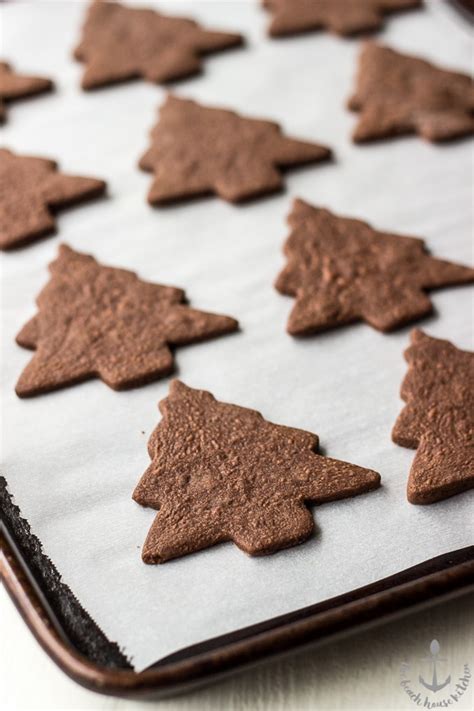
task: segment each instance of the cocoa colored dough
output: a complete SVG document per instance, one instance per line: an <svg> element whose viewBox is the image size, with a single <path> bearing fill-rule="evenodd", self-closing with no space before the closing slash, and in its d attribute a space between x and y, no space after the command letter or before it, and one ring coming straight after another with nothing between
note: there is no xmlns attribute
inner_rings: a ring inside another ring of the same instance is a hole
<svg viewBox="0 0 474 711"><path fill-rule="evenodd" d="M174 358L169 346L184 345L234 331L239 327L237 321L231 318L195 310L186 306L184 292L180 289L141 281L133 272L100 265L93 257L76 252L61 244L58 258L50 265L51 279L37 299L38 313L23 328L17 337L17 344L37 351L22 373L15 389L19 397L28 397L77 383L95 377L101 378L107 385L118 390L141 385L169 374L173 370Z"/></svg>
<svg viewBox="0 0 474 711"><path fill-rule="evenodd" d="M17 155L6 149L0 149L0 249L5 250L22 246L44 236L55 232L56 225L53 211L77 203L98 197L105 192L106 186L104 181L95 179L69 175L59 172L56 162L42 158Z"/></svg>
<svg viewBox="0 0 474 711"><path fill-rule="evenodd" d="M155 83L163 83L196 74L201 71L203 55L241 45L244 41L241 35L202 29L194 20L163 15L151 9L125 6L117 3L95 0L89 7L81 41L74 53L75 58L85 63L85 70L82 80L82 89L92 89L140 77Z"/></svg>
<svg viewBox="0 0 474 711"><path fill-rule="evenodd" d="M36 76L19 74L6 62L0 62L0 123L5 122L7 115L6 108L6 104L12 101L33 96L51 91L54 87L53 82L47 78Z"/></svg>
<svg viewBox="0 0 474 711"><path fill-rule="evenodd" d="M440 68L422 59L400 53L369 41L363 48L360 56L355 91L348 103L349 109L360 112L359 120L353 133L353 140L359 143L407 134L418 134L429 141L440 142L474 134L474 88L471 78L466 74Z"/></svg>
<svg viewBox="0 0 474 711"><path fill-rule="evenodd" d="M414 504L431 504L474 487L474 353L460 350L448 341L431 337L419 330L414 330L411 335L411 345L405 352L405 357L410 367L401 387L401 397L407 403L396 421L392 434L393 441L399 445L417 450L409 475L407 491L408 500Z"/></svg>
<svg viewBox="0 0 474 711"><path fill-rule="evenodd" d="M431 257L421 239L376 231L368 224L359 220L336 216L326 209L314 207L297 198L288 219L291 232L284 249L288 262L276 281L277 291L297 298L286 328L291 335L302 336L362 320L381 331L389 331L429 314L434 307L425 291L452 285L474 282L474 269Z"/></svg>
<svg viewBox="0 0 474 711"><path fill-rule="evenodd" d="M250 555L263 555L301 543L310 536L314 528L313 517L307 506L349 497L375 489L380 485L380 475L374 471L319 455L317 434L270 423L257 411L217 401L209 392L190 388L178 381L172 381L168 398L159 403L162 419L150 438L148 448L152 461L134 491L133 498L137 503L159 510L144 545L142 555L145 563L160 563L230 540Z"/></svg>
<svg viewBox="0 0 474 711"><path fill-rule="evenodd" d="M275 37L291 35L316 30L327 30L338 35L347 36L379 30L384 25L384 16L389 13L417 8L422 5L422 0L262 0L263 6L273 15L268 31L269 35Z"/></svg>
<svg viewBox="0 0 474 711"><path fill-rule="evenodd" d="M139 164L141 168L154 174L154 179L148 197L150 204L162 204L213 193L230 202L239 202L255 197L280 190L283 186L281 169L302 164L317 162L331 158L331 151L326 147L285 137L277 124L269 121L246 118L228 110L203 106L194 101L169 96L160 111L159 121L151 132L151 147L142 157Z"/></svg>

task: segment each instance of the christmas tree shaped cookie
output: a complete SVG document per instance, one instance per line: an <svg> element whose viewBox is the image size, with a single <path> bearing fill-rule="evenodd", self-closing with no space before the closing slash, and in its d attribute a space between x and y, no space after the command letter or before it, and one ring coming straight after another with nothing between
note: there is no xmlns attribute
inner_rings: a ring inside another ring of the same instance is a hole
<svg viewBox="0 0 474 711"><path fill-rule="evenodd" d="M169 96L160 111L159 121L151 133L151 146L140 161L140 168L155 174L148 198L150 204L160 204L213 193L230 202L240 202L250 198L280 190L283 184L281 173L282 168L327 160L331 155L330 149L322 146L286 137L277 124L269 121L246 118L228 110L203 106L193 101Z"/></svg>
<svg viewBox="0 0 474 711"><path fill-rule="evenodd" d="M349 108L361 113L353 135L354 142L363 142L401 135L416 133L429 141L438 142L474 134L474 87L469 75L458 72L445 70L419 58L402 54L391 49L370 42L365 44L360 57L355 92L348 102Z"/></svg>
<svg viewBox="0 0 474 711"><path fill-rule="evenodd" d="M95 0L89 7L81 41L74 53L75 57L86 65L82 83L83 89L91 89L139 77L155 83L162 83L200 73L203 55L241 45L243 41L241 35L207 30L192 20L164 15L151 9L125 6L114 2Z"/></svg>
<svg viewBox="0 0 474 711"><path fill-rule="evenodd" d="M394 12L412 9L422 5L422 0L262 0L264 7L272 13L272 18L268 32L273 37L284 36L315 30L324 29L339 35L349 36L364 32L379 30L383 25L385 15Z"/></svg>
<svg viewBox="0 0 474 711"><path fill-rule="evenodd" d="M276 281L277 291L297 298L288 322L288 332L296 336L307 335L362 320L381 331L389 331L429 314L433 308L426 291L452 285L474 282L474 269L435 258L429 255L421 239L380 232L360 220L339 217L325 209L317 208L297 199L288 220L292 230L284 248L287 264Z"/></svg>
<svg viewBox="0 0 474 711"><path fill-rule="evenodd" d="M53 88L53 83L49 78L20 74L13 70L10 64L4 62L0 62L0 124L6 120L6 103L16 100L29 97L51 91Z"/></svg>
<svg viewBox="0 0 474 711"><path fill-rule="evenodd" d="M55 232L55 224L54 211L70 205L98 197L105 192L106 185L104 181L95 179L69 175L59 172L57 165L54 161L42 158L17 155L5 149L0 149L0 249L5 250L24 245L41 237Z"/></svg>
<svg viewBox="0 0 474 711"><path fill-rule="evenodd" d="M318 436L305 431L270 423L257 411L217 401L209 392L190 388L178 381L172 381L168 398L160 403L162 419L149 440L149 452L152 462L136 487L133 497L138 503L159 510L147 537L142 553L145 563L160 563L226 541L233 541L239 548L252 555L263 555L301 543L311 535L314 527L312 515L306 506L354 496L378 488L381 478L376 472L317 454Z"/></svg>
<svg viewBox="0 0 474 711"><path fill-rule="evenodd" d="M233 318L195 310L186 305L184 292L180 289L141 281L133 272L100 265L93 257L76 252L67 246L61 245L58 258L50 265L51 279L37 299L38 313L23 328L17 337L18 344L36 351L17 383L16 392L22 398L74 384L97 376L111 387L118 390L137 386L172 373L174 360L170 347L187 344L235 331L239 325Z"/></svg>
<svg viewBox="0 0 474 711"><path fill-rule="evenodd" d="M401 388L401 397L407 403L396 421L392 434L393 441L402 446L418 449L410 471L407 490L408 500L414 504L430 504L474 487L474 353L460 350L448 341L430 337L418 329L411 333L411 344L404 354L410 367Z"/></svg>

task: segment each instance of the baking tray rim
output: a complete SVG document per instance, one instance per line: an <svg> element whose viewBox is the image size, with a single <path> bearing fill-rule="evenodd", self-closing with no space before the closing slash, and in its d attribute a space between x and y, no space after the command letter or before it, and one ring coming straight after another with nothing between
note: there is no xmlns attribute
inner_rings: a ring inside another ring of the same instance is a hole
<svg viewBox="0 0 474 711"><path fill-rule="evenodd" d="M102 667L89 660L77 651L61 630L58 620L42 593L41 586L31 572L9 529L4 525L0 530L0 579L33 635L50 658L71 678L84 687L103 694L126 697L156 698L174 695L212 682L266 660L273 659L308 646L313 646L341 634L401 614L424 603L433 603L453 594L461 594L474 588L474 545L432 559L372 584L291 613L190 648L169 656L142 672Z"/></svg>

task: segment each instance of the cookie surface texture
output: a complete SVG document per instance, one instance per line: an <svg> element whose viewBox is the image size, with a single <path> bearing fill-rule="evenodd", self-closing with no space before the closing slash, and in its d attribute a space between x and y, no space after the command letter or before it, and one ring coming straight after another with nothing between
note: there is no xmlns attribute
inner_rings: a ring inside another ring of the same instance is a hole
<svg viewBox="0 0 474 711"><path fill-rule="evenodd" d="M0 249L5 250L22 246L44 236L55 232L56 225L54 212L62 208L98 197L105 192L106 186L105 181L89 178L69 175L59 172L56 162L48 159L15 154L7 149L0 149Z"/></svg>
<svg viewBox="0 0 474 711"><path fill-rule="evenodd" d="M358 122L353 133L353 140L358 143L410 134L417 134L430 142L441 142L474 134L474 88L471 78L466 74L440 68L420 58L399 53L387 47L368 42L361 51L356 81L356 89L348 103L350 109L359 112Z"/></svg>
<svg viewBox="0 0 474 711"><path fill-rule="evenodd" d="M39 94L50 92L54 87L53 82L48 78L17 73L8 62L0 62L0 123L6 122L7 114L7 103L19 99L30 97Z"/></svg>
<svg viewBox="0 0 474 711"><path fill-rule="evenodd" d="M35 350L35 354L20 376L15 390L20 397L29 397L77 383L95 377L100 378L113 389L125 389L141 385L169 374L173 369L174 359L170 346L184 345L235 331L239 325L234 319L193 309L184 304L185 294L181 289L146 282L139 279L133 272L100 265L93 257L76 252L65 245L61 245L58 258L50 265L51 278L37 299L38 313L23 328L17 336L18 345Z"/></svg>
<svg viewBox="0 0 474 711"><path fill-rule="evenodd" d="M296 301L289 318L287 329L291 335L303 336L362 320L381 331L390 331L432 312L433 307L426 291L452 285L474 282L474 269L431 257L421 239L377 231L365 222L335 215L326 209L314 207L297 198L288 219L292 231L283 248L288 262L274 284L280 293L296 297Z"/></svg>
<svg viewBox="0 0 474 711"><path fill-rule="evenodd" d="M474 353L461 350L448 341L431 337L419 330L414 330L411 335L411 344L405 353L409 368L401 389L401 397L407 403L397 419L392 434L393 441L399 445L417 450L410 472L407 489L408 500L415 504L431 504L474 487Z"/></svg>
<svg viewBox="0 0 474 711"><path fill-rule="evenodd" d="M357 495L378 488L381 477L374 471L318 455L318 436L305 431L269 423L257 411L217 401L209 392L193 389L178 381L173 381L167 398L160 403L162 419L150 438L148 447L152 462L136 487L132 498L141 505L159 509L143 547L142 556L145 563L160 563L226 541L232 541L249 555L263 555L301 543L310 536L314 528L313 517L306 504L317 504Z"/></svg>
<svg viewBox="0 0 474 711"><path fill-rule="evenodd" d="M191 100L169 96L160 110L159 120L151 134L151 145L140 161L141 169L154 173L154 180L148 196L150 204L163 204L213 193L230 202L239 202L280 190L283 186L282 168L328 160L331 156L330 150L323 146L286 137L277 124L270 121L246 118L228 110L203 106Z"/></svg>
<svg viewBox="0 0 474 711"><path fill-rule="evenodd" d="M262 0L263 5L273 16L268 30L268 34L274 37L291 35L316 30L326 30L339 35L350 36L360 33L376 31L383 26L385 16L392 12L414 9L422 5L422 0Z"/></svg>
<svg viewBox="0 0 474 711"><path fill-rule="evenodd" d="M129 7L113 2L95 0L89 7L80 43L74 51L74 57L85 64L85 71L82 80L82 87L87 90L140 77L150 82L161 83L182 78L199 73L202 67L202 57L210 53L241 45L243 41L241 35L204 29L193 20L165 15L150 9L138 7Z"/></svg>

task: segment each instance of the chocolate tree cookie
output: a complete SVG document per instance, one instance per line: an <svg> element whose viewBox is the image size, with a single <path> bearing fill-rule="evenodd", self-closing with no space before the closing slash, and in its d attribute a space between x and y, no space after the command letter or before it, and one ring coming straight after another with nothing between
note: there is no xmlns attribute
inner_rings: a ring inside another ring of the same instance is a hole
<svg viewBox="0 0 474 711"><path fill-rule="evenodd" d="M159 121L151 132L151 146L138 163L142 169L153 173L154 177L148 197L150 204L158 205L213 193L230 202L240 202L265 194L281 190L283 186L282 170L289 167L328 160L332 152L324 146L287 137L282 132L278 124L269 121L243 117L229 110L204 106L193 101L169 96L160 111Z"/></svg>
<svg viewBox="0 0 474 711"><path fill-rule="evenodd" d="M311 535L315 524L308 506L350 497L376 489L380 484L380 475L374 471L317 454L319 438L313 433L267 422L258 411L217 401L209 392L193 389L178 381L173 381L167 398L159 404L163 418L149 440L150 465L135 489L133 497L138 503L159 510L142 549L145 563L160 563L229 540L251 555L264 555L301 543Z"/></svg>
<svg viewBox="0 0 474 711"><path fill-rule="evenodd" d="M181 289L142 281L133 272L101 265L91 256L76 252L69 247L61 245L58 257L50 266L51 278L37 299L38 313L23 328L17 336L18 345L35 350L35 354L21 375L16 387L19 397L29 397L97 377L114 389L119 390L138 386L170 374L174 365L174 357L170 348L208 339L237 330L238 324L236 319L192 309L185 303L185 294Z"/></svg>
<svg viewBox="0 0 474 711"><path fill-rule="evenodd" d="M365 44L360 56L355 92L348 102L349 109L360 112L358 123L353 134L353 140L359 143L408 134L418 134L431 142L440 142L474 134L474 88L471 77L463 73L440 68L420 58L403 54L392 49L370 42Z"/></svg>
<svg viewBox="0 0 474 711"><path fill-rule="evenodd" d="M393 441L399 445L417 450L409 475L407 490L408 500L414 504L431 504L474 487L474 353L460 350L448 341L431 337L419 330L414 330L411 335L411 345L405 352L405 357L410 367L401 387L401 397L407 403L396 421L392 434Z"/></svg>
<svg viewBox="0 0 474 711"><path fill-rule="evenodd" d="M243 44L242 35L204 29L197 23L189 19L164 15L152 9L126 6L118 3L95 0L89 8L81 40L74 53L75 58L86 64L81 86L85 89L92 89L140 77L157 84L183 78L201 72L202 57L208 54Z"/></svg>
<svg viewBox="0 0 474 711"><path fill-rule="evenodd" d="M295 297L296 301L289 318L287 330L292 335L303 336L362 320L381 331L390 331L429 314L433 308L427 291L453 285L474 282L474 269L432 257L421 239L377 231L365 222L335 215L326 209L314 207L297 198L288 219L291 231L284 248L287 264L276 280L276 287L281 293Z"/></svg>

